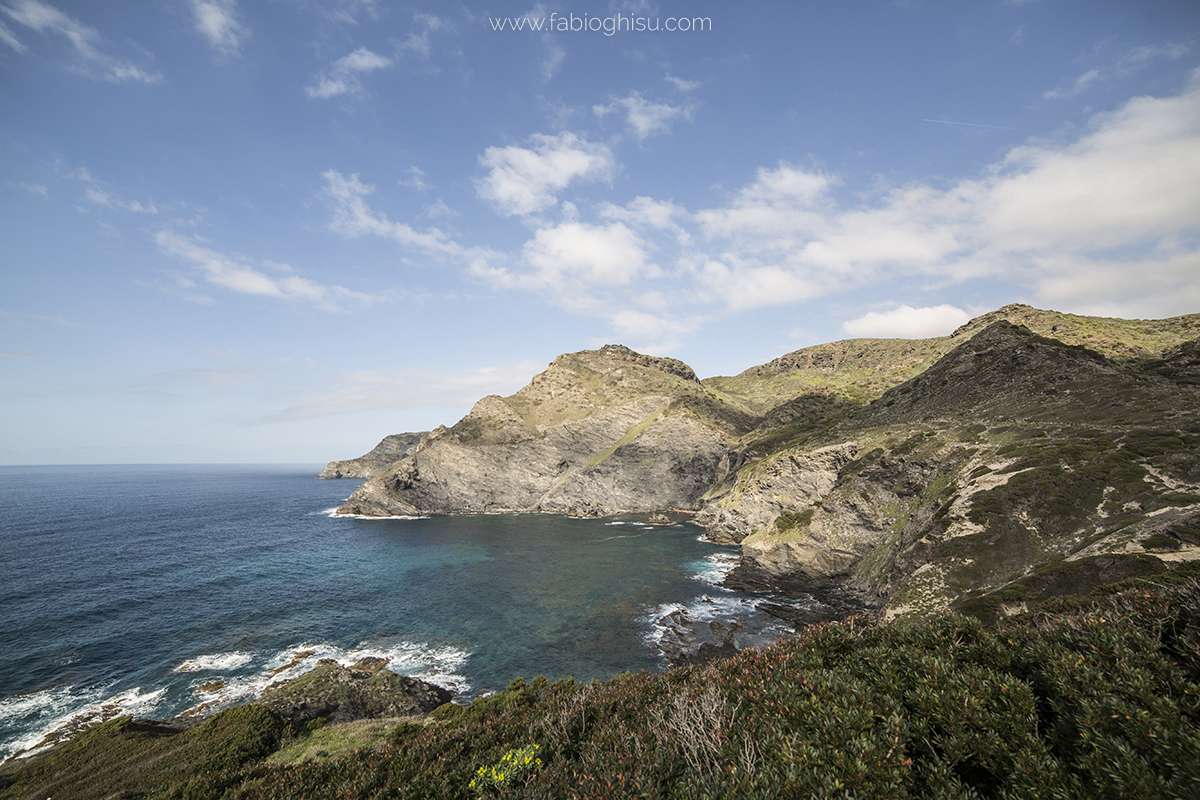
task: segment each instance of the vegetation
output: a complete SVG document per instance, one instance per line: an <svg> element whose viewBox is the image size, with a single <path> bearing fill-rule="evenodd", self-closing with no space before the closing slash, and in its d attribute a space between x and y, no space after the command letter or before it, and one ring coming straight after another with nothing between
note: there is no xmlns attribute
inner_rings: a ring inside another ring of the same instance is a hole
<svg viewBox="0 0 1200 800"><path fill-rule="evenodd" d="M300 737L256 705L233 709L186 733L140 734L128 719L112 721L4 776L3 797L462 798L477 796L548 798L683 797L1193 798L1200 795L1200 584L1194 575L1170 573L1158 579L1129 581L1050 613L1007 620L992 628L969 616L949 615L910 625L871 626L861 619L813 627L794 639L703 666L621 676L593 684L515 680L507 689L463 707L443 705L426 723L408 722L392 729L387 742L324 760L279 766L259 760L288 737Z"/></svg>

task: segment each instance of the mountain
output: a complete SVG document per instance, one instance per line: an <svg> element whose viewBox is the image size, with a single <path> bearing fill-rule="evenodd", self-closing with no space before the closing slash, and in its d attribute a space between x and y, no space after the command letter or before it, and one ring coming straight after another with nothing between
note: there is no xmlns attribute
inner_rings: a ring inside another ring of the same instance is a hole
<svg viewBox="0 0 1200 800"><path fill-rule="evenodd" d="M735 376L700 379L682 362L639 354L618 345L561 356L514 396L483 398L459 424L430 433L412 453L363 484L338 512L373 516L522 511L601 516L620 512L689 511L715 541L742 545L742 560L726 582L737 588L851 597L887 618L921 616L955 607L991 619L1127 577L1149 575L1200 555L1200 314L1161 320L1126 320L1081 316L1011 305L972 320L949 336L918 340L859 339L804 348Z"/></svg>

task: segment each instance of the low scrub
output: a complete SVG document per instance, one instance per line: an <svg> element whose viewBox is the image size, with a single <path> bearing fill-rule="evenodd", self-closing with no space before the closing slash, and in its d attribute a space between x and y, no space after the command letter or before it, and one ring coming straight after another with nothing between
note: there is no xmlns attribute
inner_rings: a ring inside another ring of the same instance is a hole
<svg viewBox="0 0 1200 800"><path fill-rule="evenodd" d="M1200 583L1193 579L1176 585L1136 583L1070 610L987 626L975 619L954 614L911 625L872 626L860 618L811 628L796 638L704 666L628 675L589 684L516 680L505 690L463 707L444 706L426 723L393 728L387 743L326 761L276 766L256 760L282 739L268 716L251 706L177 737L194 747L195 763L185 772L163 772L146 757L122 796L111 779L91 794L60 782L64 769L103 770L104 761L131 763L131 753L119 750L122 723L111 723L11 775L4 797L61 796L116 796L266 798L343 797L715 798L774 797L918 798L1194 798L1200 796Z"/></svg>

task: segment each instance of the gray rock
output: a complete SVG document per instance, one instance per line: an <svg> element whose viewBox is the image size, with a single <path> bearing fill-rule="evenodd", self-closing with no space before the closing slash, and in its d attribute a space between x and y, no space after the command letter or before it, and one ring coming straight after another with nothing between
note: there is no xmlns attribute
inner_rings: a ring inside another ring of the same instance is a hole
<svg viewBox="0 0 1200 800"><path fill-rule="evenodd" d="M271 684L258 702L295 725L303 726L320 717L329 722L347 722L355 720L418 715L426 713L451 700L452 694L447 690L417 679L396 674L383 668L387 662L378 658L365 658L347 668L330 659L322 659L314 669L296 678Z"/></svg>
<svg viewBox="0 0 1200 800"><path fill-rule="evenodd" d="M374 448L366 454L355 459L332 461L315 477L322 479L358 478L369 478L382 471L395 462L415 452L420 442L429 432L395 434L387 436Z"/></svg>

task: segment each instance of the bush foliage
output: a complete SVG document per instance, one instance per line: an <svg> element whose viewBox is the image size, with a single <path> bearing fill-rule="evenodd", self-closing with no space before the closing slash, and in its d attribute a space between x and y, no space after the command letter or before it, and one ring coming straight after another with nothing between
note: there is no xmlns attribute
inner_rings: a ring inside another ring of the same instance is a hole
<svg viewBox="0 0 1200 800"><path fill-rule="evenodd" d="M950 615L911 625L872 626L862 618L812 627L796 638L699 667L627 675L589 684L515 680L507 689L463 707L442 706L427 723L397 727L388 743L325 762L276 767L259 763L261 744L275 736L253 712L242 712L260 735L211 730L208 735L240 738L238 747L212 746L206 765L171 785L123 796L260 798L472 798L481 787L477 776L527 756L532 763L485 787L489 796L541 798L720 798L767 797L916 798L1200 798L1200 584L1193 578L1184 584L1127 588L1079 608L986 626L974 618ZM51 762L43 759L41 771L18 772L5 797L33 797ZM77 766L103 773L102 756L81 746L98 731L74 743Z"/></svg>

